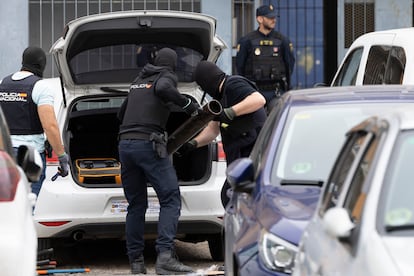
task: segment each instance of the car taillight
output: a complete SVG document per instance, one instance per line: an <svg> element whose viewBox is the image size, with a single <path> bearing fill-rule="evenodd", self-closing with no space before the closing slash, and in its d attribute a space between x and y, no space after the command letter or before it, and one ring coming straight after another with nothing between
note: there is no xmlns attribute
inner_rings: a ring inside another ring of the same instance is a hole
<svg viewBox="0 0 414 276"><path fill-rule="evenodd" d="M0 154L0 202L13 201L15 196L18 184L20 180L20 175L18 170L13 160L7 152L1 151Z"/></svg>
<svg viewBox="0 0 414 276"><path fill-rule="evenodd" d="M50 157L46 157L46 164L49 165L58 165L59 161L58 160L58 156L54 153L56 152L52 151L52 156Z"/></svg>
<svg viewBox="0 0 414 276"><path fill-rule="evenodd" d="M217 147L218 161L226 161L226 158L225 153L223 149L223 146L221 141L217 142Z"/></svg>
<svg viewBox="0 0 414 276"><path fill-rule="evenodd" d="M70 222L71 221L48 221L42 222L41 220L39 223L42 225L49 227L56 227L64 225Z"/></svg>

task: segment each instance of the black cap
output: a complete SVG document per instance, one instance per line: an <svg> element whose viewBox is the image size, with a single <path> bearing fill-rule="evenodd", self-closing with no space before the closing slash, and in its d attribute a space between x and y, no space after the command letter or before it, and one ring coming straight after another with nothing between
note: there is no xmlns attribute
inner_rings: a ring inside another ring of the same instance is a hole
<svg viewBox="0 0 414 276"><path fill-rule="evenodd" d="M276 18L277 15L272 5L264 5L257 8L256 13L256 17L259 16L264 16L270 18Z"/></svg>
<svg viewBox="0 0 414 276"><path fill-rule="evenodd" d="M24 50L22 57L22 66L21 70L25 70L31 72L36 75L40 77L42 77L46 64L46 55L44 51L40 48L38 47L29 47Z"/></svg>

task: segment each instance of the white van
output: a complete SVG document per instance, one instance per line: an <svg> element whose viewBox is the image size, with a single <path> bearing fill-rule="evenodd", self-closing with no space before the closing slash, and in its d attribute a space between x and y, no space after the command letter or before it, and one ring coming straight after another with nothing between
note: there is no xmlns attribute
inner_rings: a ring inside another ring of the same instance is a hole
<svg viewBox="0 0 414 276"><path fill-rule="evenodd" d="M408 28L396 29L373 32L362 35L353 42L338 69L330 86L366 85L379 84L414 84L414 45L414 27Z"/></svg>

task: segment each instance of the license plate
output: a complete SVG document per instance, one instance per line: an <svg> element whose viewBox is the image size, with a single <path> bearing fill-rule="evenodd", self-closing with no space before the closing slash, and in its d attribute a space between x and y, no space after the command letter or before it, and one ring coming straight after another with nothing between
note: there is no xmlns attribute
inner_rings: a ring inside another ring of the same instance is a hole
<svg viewBox="0 0 414 276"><path fill-rule="evenodd" d="M126 199L112 199L111 202L111 207L110 212L114 214L126 213L127 211L128 203ZM148 204L147 213L151 214L158 213L159 213L160 207L158 199L155 197L149 197L148 200Z"/></svg>

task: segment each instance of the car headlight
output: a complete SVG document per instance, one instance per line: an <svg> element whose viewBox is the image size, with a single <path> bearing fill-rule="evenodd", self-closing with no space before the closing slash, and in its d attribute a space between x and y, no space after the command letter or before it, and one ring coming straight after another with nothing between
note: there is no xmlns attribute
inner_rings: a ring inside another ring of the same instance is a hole
<svg viewBox="0 0 414 276"><path fill-rule="evenodd" d="M264 230L262 230L260 238L259 247L259 255L262 261L268 269L279 271L286 273L291 273L294 265L294 261L298 248L292 244Z"/></svg>

